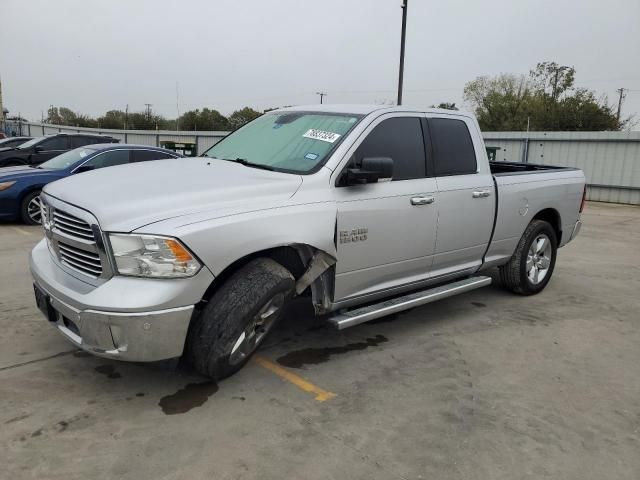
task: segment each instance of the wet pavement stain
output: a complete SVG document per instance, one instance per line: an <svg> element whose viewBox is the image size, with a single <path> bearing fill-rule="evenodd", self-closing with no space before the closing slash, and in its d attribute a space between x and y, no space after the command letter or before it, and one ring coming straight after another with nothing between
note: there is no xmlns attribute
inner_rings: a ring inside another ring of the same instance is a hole
<svg viewBox="0 0 640 480"><path fill-rule="evenodd" d="M145 396L145 393L141 392L137 393L134 395L137 397L141 397Z"/></svg>
<svg viewBox="0 0 640 480"><path fill-rule="evenodd" d="M388 341L386 337L382 335L377 335L374 337L365 339L365 341L361 342L350 343L346 345L334 347L311 348L307 348L287 353L277 359L277 363L290 368L301 368L305 365L325 363L333 355L338 355L347 353L352 351L363 350L370 347L377 346Z"/></svg>
<svg viewBox="0 0 640 480"><path fill-rule="evenodd" d="M115 370L115 366L107 364L105 365L100 365L94 368L95 371L104 375L111 379L116 379L121 378L121 374L119 373Z"/></svg>
<svg viewBox="0 0 640 480"><path fill-rule="evenodd" d="M481 302L471 302L471 304L477 307L486 307L486 304L485 304Z"/></svg>
<svg viewBox="0 0 640 480"><path fill-rule="evenodd" d="M217 384L213 382L204 382L200 383L190 383L175 393L161 398L158 404L166 415L182 414L187 412L194 408L202 406L208 399L212 395L217 392L219 388Z"/></svg>
<svg viewBox="0 0 640 480"><path fill-rule="evenodd" d="M89 357L92 355L87 352L80 350L73 353L73 356L77 358L82 358Z"/></svg>

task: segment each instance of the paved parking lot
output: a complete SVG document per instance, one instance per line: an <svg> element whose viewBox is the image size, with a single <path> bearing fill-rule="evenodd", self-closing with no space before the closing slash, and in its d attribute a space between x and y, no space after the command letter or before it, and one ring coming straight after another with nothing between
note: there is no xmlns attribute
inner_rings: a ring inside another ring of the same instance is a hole
<svg viewBox="0 0 640 480"><path fill-rule="evenodd" d="M582 235L561 251L552 282L542 294L529 298L514 296L493 286L338 333L311 319L303 304L296 306L256 359L237 375L216 385L188 371L165 364L125 364L92 357L76 351L48 326L34 306L26 253L42 237L39 229L10 224L0 224L0 469L2 478L75 479L325 479L500 479L541 478L568 479L639 479L640 467L640 208L592 203L587 206Z"/></svg>

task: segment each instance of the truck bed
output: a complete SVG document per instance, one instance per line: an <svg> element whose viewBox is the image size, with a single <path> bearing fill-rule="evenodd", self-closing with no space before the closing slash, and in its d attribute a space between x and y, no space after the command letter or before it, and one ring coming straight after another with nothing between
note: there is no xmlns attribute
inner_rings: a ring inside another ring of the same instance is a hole
<svg viewBox="0 0 640 480"><path fill-rule="evenodd" d="M550 171L575 170L575 168L525 163L498 161L489 162L492 174L496 176L501 176L525 174L536 173L549 173Z"/></svg>

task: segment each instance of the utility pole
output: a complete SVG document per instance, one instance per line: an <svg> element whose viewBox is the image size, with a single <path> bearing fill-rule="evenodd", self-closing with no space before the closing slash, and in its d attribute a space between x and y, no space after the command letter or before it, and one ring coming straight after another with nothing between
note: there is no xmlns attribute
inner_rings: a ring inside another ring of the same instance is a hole
<svg viewBox="0 0 640 480"><path fill-rule="evenodd" d="M126 104L125 113L124 126L124 130L127 130L128 124L128 114L129 106L130 105Z"/></svg>
<svg viewBox="0 0 640 480"><path fill-rule="evenodd" d="M400 56L399 75L398 86L397 105L402 105L403 75L404 65L405 47L406 25L407 12L408 6L408 0L404 0L401 7L403 11L402 16L401 41Z"/></svg>
<svg viewBox="0 0 640 480"><path fill-rule="evenodd" d="M323 92L316 92L316 94L320 96L320 104L323 104L323 97L327 95L327 93Z"/></svg>
<svg viewBox="0 0 640 480"><path fill-rule="evenodd" d="M616 90L619 94L619 99L617 111L617 119L618 123L620 122L621 110L623 101L626 96L623 92L628 89L624 88L620 88Z"/></svg>
<svg viewBox="0 0 640 480"><path fill-rule="evenodd" d="M179 84L176 80L176 109L177 113L176 122L176 131L179 131L179 120L180 116L179 101Z"/></svg>
<svg viewBox="0 0 640 480"><path fill-rule="evenodd" d="M145 113L147 120L150 120L151 116L151 108L152 104L149 103L145 103L146 108Z"/></svg>

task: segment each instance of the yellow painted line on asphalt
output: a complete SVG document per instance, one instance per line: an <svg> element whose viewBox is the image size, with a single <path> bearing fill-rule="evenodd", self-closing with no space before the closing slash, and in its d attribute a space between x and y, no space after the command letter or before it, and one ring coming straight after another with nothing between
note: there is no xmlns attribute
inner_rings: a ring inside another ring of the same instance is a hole
<svg viewBox="0 0 640 480"><path fill-rule="evenodd" d="M301 377L259 355L254 355L254 361L264 368L274 373L285 380L293 384L302 390L316 395L315 400L323 402L332 398L336 397L336 394L325 390L313 384Z"/></svg>
<svg viewBox="0 0 640 480"><path fill-rule="evenodd" d="M31 234L30 232L23 229L19 227L13 227L14 229L23 235L27 236L31 236Z"/></svg>

